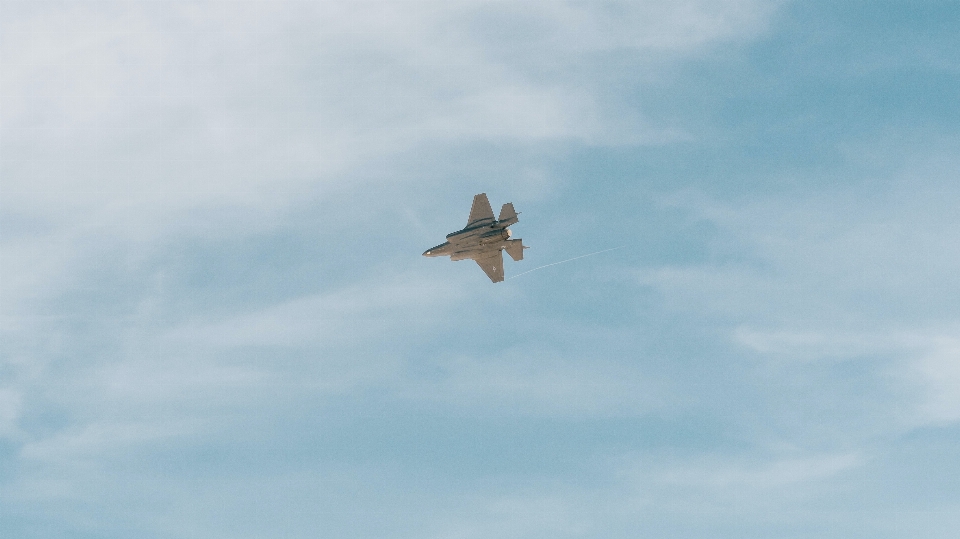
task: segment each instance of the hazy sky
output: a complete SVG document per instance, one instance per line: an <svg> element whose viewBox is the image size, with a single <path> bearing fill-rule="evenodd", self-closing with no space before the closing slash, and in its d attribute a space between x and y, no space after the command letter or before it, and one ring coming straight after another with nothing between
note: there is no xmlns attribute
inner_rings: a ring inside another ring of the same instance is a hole
<svg viewBox="0 0 960 539"><path fill-rule="evenodd" d="M651 0L630 2L336 2L0 1L0 536L5 538L190 539L301 538L954 538L960 522L960 5L950 1ZM465 224L472 197L480 191L523 212L513 230L530 247L523 262L506 261L507 281L493 285L474 263L423 258L422 252ZM619 245L623 248L510 278L532 268Z"/></svg>

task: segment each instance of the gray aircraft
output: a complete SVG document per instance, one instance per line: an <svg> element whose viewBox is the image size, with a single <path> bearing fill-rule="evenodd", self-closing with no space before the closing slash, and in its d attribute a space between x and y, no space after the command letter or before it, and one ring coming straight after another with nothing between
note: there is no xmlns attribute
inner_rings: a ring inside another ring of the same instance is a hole
<svg viewBox="0 0 960 539"><path fill-rule="evenodd" d="M482 193L475 195L466 227L446 236L447 241L424 252L423 256L429 257L448 256L454 261L473 258L494 283L504 281L504 275L502 251L505 250L516 261L522 260L524 247L521 239L511 239L512 232L507 227L518 222L518 217L512 203L503 204L498 219L494 219L494 215L486 194Z"/></svg>

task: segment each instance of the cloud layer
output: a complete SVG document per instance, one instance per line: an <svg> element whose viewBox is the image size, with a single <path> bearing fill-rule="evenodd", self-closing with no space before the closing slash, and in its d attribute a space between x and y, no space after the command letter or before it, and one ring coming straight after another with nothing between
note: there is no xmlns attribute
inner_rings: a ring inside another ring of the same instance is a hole
<svg viewBox="0 0 960 539"><path fill-rule="evenodd" d="M960 511L955 452L960 416L960 335L956 307L960 235L955 85L956 9L939 5L838 7L817 2L637 2L2 2L0 22L0 321L0 523L19 537L691 537L950 537ZM481 191L524 212L515 230L533 247L512 274L612 246L627 247L491 286L473 264L418 257L464 221L472 195Z"/></svg>

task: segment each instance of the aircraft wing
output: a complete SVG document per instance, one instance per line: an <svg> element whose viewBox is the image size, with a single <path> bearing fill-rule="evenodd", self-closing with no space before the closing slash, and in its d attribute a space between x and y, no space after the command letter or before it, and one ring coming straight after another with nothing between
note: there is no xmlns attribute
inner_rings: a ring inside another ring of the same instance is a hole
<svg viewBox="0 0 960 539"><path fill-rule="evenodd" d="M473 202L471 210L466 228L483 224L488 221L492 223L494 220L494 215L488 199L486 193L480 193L475 196Z"/></svg>
<svg viewBox="0 0 960 539"><path fill-rule="evenodd" d="M503 258L501 250L497 250L494 254L484 256L484 257L474 259L477 263L494 283L503 281L504 277Z"/></svg>

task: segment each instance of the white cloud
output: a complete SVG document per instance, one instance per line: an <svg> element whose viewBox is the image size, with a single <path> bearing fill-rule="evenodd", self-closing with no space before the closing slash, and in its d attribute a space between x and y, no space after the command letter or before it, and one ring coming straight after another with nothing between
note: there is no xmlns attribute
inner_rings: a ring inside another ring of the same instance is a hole
<svg viewBox="0 0 960 539"><path fill-rule="evenodd" d="M446 511L457 516L431 522L423 535L431 537L508 537L553 536L557 537L658 535L672 537L684 537L704 528L716 532L734 523L748 522L755 528L801 519L822 518L830 511L822 500L830 499L840 489L844 474L854 472L868 464L868 460L854 451L791 456L781 455L751 459L718 456L666 458L655 453L623 454L596 460L587 465L589 481L566 482L543 478L527 482L531 487L520 489L507 485L487 489L483 496L471 496L459 501L463 509ZM684 515L678 523L674 515Z"/></svg>
<svg viewBox="0 0 960 539"><path fill-rule="evenodd" d="M646 54L689 53L705 46L719 42L754 38L765 30L771 15L778 3L752 0L723 0L719 1L685 0L670 2L648 0L636 2L589 3L567 2L532 2L519 4L507 10L521 15L537 29L532 40L535 46L568 52L616 49L636 49Z"/></svg>
<svg viewBox="0 0 960 539"><path fill-rule="evenodd" d="M918 344L914 338L901 335L852 333L844 332L837 333L810 331L805 332L789 331L764 331L741 325L734 332L733 337L734 341L754 351L774 357L802 361L814 361L826 359L850 359L862 356L883 354L893 350L900 351L913 348Z"/></svg>
<svg viewBox="0 0 960 539"><path fill-rule="evenodd" d="M278 346L311 347L320 345L331 348L358 342L362 334L380 335L416 329L417 322L430 322L443 318L449 309L463 299L465 291L448 282L439 282L422 275L402 274L380 283L352 285L326 294L301 297L251 313L234 316L224 320L210 322L194 320L183 326L170 331L165 338L172 342L221 346Z"/></svg>
<svg viewBox="0 0 960 539"><path fill-rule="evenodd" d="M935 177L916 183L909 170L894 181L887 180L874 186L841 186L791 197L756 197L721 203L689 190L663 199L664 206L690 209L693 219L715 227L717 233L708 248L709 261L703 264L649 269L639 273L640 282L661 289L673 309L694 310L755 323L761 321L793 326L783 330L803 334L809 329L819 331L822 325L843 325L861 332L893 320L916 327L918 321L950 319L951 313L945 298L960 292L960 283L954 270L960 259L952 246L960 242L960 221L947 210L960 201L960 191Z"/></svg>
<svg viewBox="0 0 960 539"><path fill-rule="evenodd" d="M20 433L17 424L22 406L22 397L19 391L7 388L0 388L0 439L17 437Z"/></svg>
<svg viewBox="0 0 960 539"><path fill-rule="evenodd" d="M917 411L919 422L926 424L942 424L960 421L960 330L950 336L939 336L928 340L929 349L912 361L909 367L918 377L924 389Z"/></svg>
<svg viewBox="0 0 960 539"><path fill-rule="evenodd" d="M275 226L276 215L300 200L319 176L316 115L308 105L313 93L302 79L304 61L293 48L287 31L297 25L307 3L276 3L196 4L160 2L5 2L2 47L2 153L4 237L0 285L7 316L37 308L33 300L50 298L75 287L79 269L103 264L102 252L118 248L142 253L162 238L180 235L236 236Z"/></svg>
<svg viewBox="0 0 960 539"><path fill-rule="evenodd" d="M451 327L482 326L484 318L462 312L464 305L473 304L487 313L499 308L464 285L417 274L404 274L375 285L354 285L326 294L298 298L254 312L216 321L192 320L166 333L159 347L171 354L206 356L227 355L251 346L274 350L297 350L305 357L292 363L275 359L273 376L288 383L300 384L303 368L316 375L315 390L324 395L362 393L374 389L402 400L434 402L445 407L540 416L638 416L665 406L664 382L634 366L623 364L619 358L605 357L602 348L583 355L559 355L543 347L518 347L502 350L494 357L448 353L457 346L453 341L432 354L417 350L416 343L450 331ZM613 342L630 337L600 329L578 328L580 342ZM502 300L521 301L511 293Z"/></svg>
<svg viewBox="0 0 960 539"><path fill-rule="evenodd" d="M515 538L537 537L549 535L554 537L585 536L593 528L582 504L584 500L577 500L571 491L559 493L517 493L496 495L470 500L472 510L461 518L431 523L424 535L435 538L479 539L488 537Z"/></svg>
<svg viewBox="0 0 960 539"><path fill-rule="evenodd" d="M661 199L664 206L688 209L692 220L712 227L717 231L707 249L708 262L702 264L659 268L642 272L639 279L664 291L668 300L676 300L675 306L719 313L753 323L756 319L784 321L795 326L784 330L801 334L839 325L866 332L889 322L897 323L901 332L930 323L952 322L954 313L947 299L960 291L960 281L955 270L960 259L954 246L960 242L960 221L953 210L960 201L960 192L950 179L959 167L955 158L945 159L938 148L933 153L911 157L905 170L894 170L890 177L786 195L744 197L726 202L717 201L691 190ZM930 163L938 164L936 171L930 171Z"/></svg>
<svg viewBox="0 0 960 539"><path fill-rule="evenodd" d="M663 382L654 378L637 367L625 365L620 361L588 354L570 357L564 357L538 349L515 349L500 351L496 357L473 357L459 356L432 360L426 368L433 368L432 375L419 379L414 378L405 380L400 393L401 398L424 401L433 401L457 408L536 416L583 417L616 417L644 415L665 407L667 398ZM584 339L599 340L596 335Z"/></svg>
<svg viewBox="0 0 960 539"><path fill-rule="evenodd" d="M860 466L865 462L862 457L854 453L843 453L779 459L767 462L730 462L718 461L684 462L680 466L658 470L652 477L646 476L662 486L701 489L715 494L714 503L723 503L725 497L737 493L761 496L764 491L768 492L829 479L849 469Z"/></svg>
<svg viewBox="0 0 960 539"><path fill-rule="evenodd" d="M3 293L8 310L24 298L49 296L69 287L73 269L92 257L90 243L142 245L176 234L239 236L272 227L291 206L357 180L352 170L425 143L488 139L530 141L563 138L605 143L657 143L685 136L674 126L650 126L622 111L605 111L596 88L584 74L541 77L542 67L567 65L575 54L629 48L639 55L690 54L712 45L761 33L776 4L751 0L714 2L690 1L617 4L458 2L260 2L210 3L129 2L5 3L2 94L4 219L12 223L3 239ZM534 53L533 59L502 54L504 21L520 26L508 50Z"/></svg>
<svg viewBox="0 0 960 539"><path fill-rule="evenodd" d="M294 24L300 10L284 10L271 3L239 3L229 9L197 11L192 4L109 2L47 4L48 12L8 22L2 53L6 69L3 87L5 195L18 212L36 213L76 227L77 223L109 225L111 234L132 226L170 226L159 221L190 208L261 205L289 195L290 183L315 179L317 151L304 137L317 121L295 122L291 118L311 117L297 93L305 88L272 82L291 78L291 63L279 62L284 53L261 43L270 35L282 36Z"/></svg>
<svg viewBox="0 0 960 539"><path fill-rule="evenodd" d="M843 475L865 465L867 460L856 452L830 453L747 458L703 455L692 457L662 457L654 454L622 457L617 476L621 483L621 497L613 503L614 512L621 518L643 514L655 521L668 515L686 515L687 525L696 528L706 523L715 529L744 519L759 527L768 522L789 522L797 518L823 518L823 508L817 508L817 502L829 498L836 490Z"/></svg>
<svg viewBox="0 0 960 539"><path fill-rule="evenodd" d="M328 293L297 298L253 312L214 321L192 320L166 333L161 339L166 348L174 348L188 355L227 354L249 347L296 350L307 355L303 364L274 363L275 374L286 383L305 383L301 378L304 368L316 375L311 378L321 393L334 394L386 384L393 387L397 384L402 359L391 343L430 334L449 320L450 310L465 300L465 290L448 281L438 281L419 274L399 274L395 278L376 284L353 285Z"/></svg>
<svg viewBox="0 0 960 539"><path fill-rule="evenodd" d="M877 333L823 330L818 332L765 331L742 326L734 331L734 341L768 358L783 361L873 361L879 364L878 371L893 382L897 389L898 401L889 404L890 414L889 428L895 429L949 423L960 420L960 331L955 327L930 328L920 331L889 331Z"/></svg>
<svg viewBox="0 0 960 539"><path fill-rule="evenodd" d="M322 177L327 184L359 160L389 154L424 141L502 137L529 140L562 137L609 140L609 123L624 114L600 111L596 90L579 76L548 80L536 75L540 68L497 53L501 20L541 32L520 32L520 50L538 50L537 62L564 63L569 55L598 50L679 51L687 54L713 43L755 34L762 29L776 4L751 0L595 4L590 3L392 2L88 3L44 4L45 9L9 10L5 18L3 106L5 137L5 195L22 211L47 213L56 204L62 219L92 222L157 220L189 208L286 203ZM634 124L629 129L649 132L640 139L663 140L661 130Z"/></svg>
<svg viewBox="0 0 960 539"><path fill-rule="evenodd" d="M127 450L131 446L151 443L197 430L197 424L168 422L164 424L150 423L132 423L96 422L87 424L77 429L59 433L53 436L25 444L21 449L20 456L28 460L43 461L57 465L76 465L88 460L95 460L107 453Z"/></svg>
<svg viewBox="0 0 960 539"><path fill-rule="evenodd" d="M931 153L909 157L902 169L891 172L891 177L865 184L833 186L789 198L752 196L722 203L688 190L662 199L664 206L687 208L693 220L717 230L707 248L706 263L639 270L639 281L659 291L668 309L707 317L729 328L731 340L764 360L773 360L768 368L810 373L844 369L836 362L857 361L870 376L859 380L889 393L873 405L885 410L887 420L875 426L892 434L919 426L956 421L960 416L957 378L957 319L954 297L960 296L959 259L955 245L960 244L960 222L954 209L960 200L960 192L950 180L957 167L956 157L944 156L942 141L931 145ZM835 397L849 407L847 414L859 409L857 387ZM807 367L789 367L789 363L805 363Z"/></svg>
<svg viewBox="0 0 960 539"><path fill-rule="evenodd" d="M325 2L322 14L322 60L327 74L322 93L326 175L337 176L359 160L409 149L423 142L478 139L521 140L574 139L592 143L662 143L686 136L672 126L652 126L619 105L617 110L606 110L600 81L591 80L594 75L574 67L585 54L628 49L639 59L663 59L667 53L675 60L710 45L734 39L751 38L762 32L777 3L738 1L633 2L615 3L534 2L512 3L486 2Z"/></svg>

